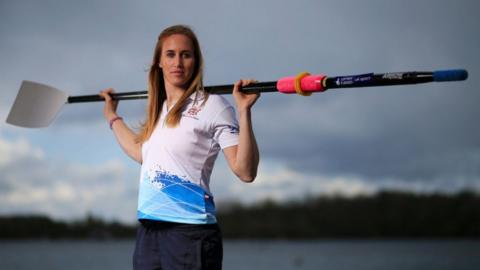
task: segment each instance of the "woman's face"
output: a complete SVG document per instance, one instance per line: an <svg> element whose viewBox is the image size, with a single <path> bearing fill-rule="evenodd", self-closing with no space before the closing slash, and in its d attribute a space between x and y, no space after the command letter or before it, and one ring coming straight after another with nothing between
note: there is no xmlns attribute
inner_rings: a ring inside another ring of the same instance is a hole
<svg viewBox="0 0 480 270"><path fill-rule="evenodd" d="M193 44L187 36L180 34L174 34L164 39L162 45L162 49L159 66L162 68L165 83L177 87L186 88L188 83L193 75L195 61Z"/></svg>

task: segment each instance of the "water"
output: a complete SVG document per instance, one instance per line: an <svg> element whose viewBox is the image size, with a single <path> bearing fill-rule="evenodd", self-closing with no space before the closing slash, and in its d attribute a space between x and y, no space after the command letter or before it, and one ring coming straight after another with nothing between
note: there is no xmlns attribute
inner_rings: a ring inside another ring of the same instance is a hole
<svg viewBox="0 0 480 270"><path fill-rule="evenodd" d="M259 241L228 241L224 241L224 269L230 270L253 269L355 269L359 270L374 269L420 269L424 270L429 269L480 269L480 240L471 240L385 241L357 240L327 241ZM131 261L134 245L134 240L127 241L60 241L56 242L44 241L30 241L0 242L0 269L46 269L50 270L61 269L120 269L131 269Z"/></svg>

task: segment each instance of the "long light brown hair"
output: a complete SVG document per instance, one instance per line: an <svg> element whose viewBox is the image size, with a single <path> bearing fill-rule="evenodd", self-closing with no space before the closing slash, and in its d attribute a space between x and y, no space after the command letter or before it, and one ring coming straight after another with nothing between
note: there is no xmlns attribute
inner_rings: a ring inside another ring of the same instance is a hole
<svg viewBox="0 0 480 270"><path fill-rule="evenodd" d="M155 48L151 65L149 70L148 83L148 103L146 113L146 118L145 122L141 124L140 131L137 137L137 142L142 143L149 139L160 117L163 104L166 99L166 95L165 84L162 70L159 66L163 43L169 36L176 34L180 34L184 35L190 39L193 45L194 53L194 70L187 89L173 107L168 113L165 120L167 127L174 128L180 123L182 111L188 100L188 97L195 92L203 92L204 103L208 97L208 93L203 90L203 59L198 39L190 27L183 25L174 25L163 30L159 36Z"/></svg>

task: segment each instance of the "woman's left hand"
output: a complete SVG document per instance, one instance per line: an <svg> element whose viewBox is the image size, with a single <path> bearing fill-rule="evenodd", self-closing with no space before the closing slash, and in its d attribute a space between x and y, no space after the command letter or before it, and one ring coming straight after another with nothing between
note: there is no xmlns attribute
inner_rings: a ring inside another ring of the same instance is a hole
<svg viewBox="0 0 480 270"><path fill-rule="evenodd" d="M254 93L247 93L241 92L241 88L250 84L258 82L258 81L251 79L243 79L238 81L234 84L234 88L232 93L235 100L236 104L238 110L249 110L260 96L260 92Z"/></svg>

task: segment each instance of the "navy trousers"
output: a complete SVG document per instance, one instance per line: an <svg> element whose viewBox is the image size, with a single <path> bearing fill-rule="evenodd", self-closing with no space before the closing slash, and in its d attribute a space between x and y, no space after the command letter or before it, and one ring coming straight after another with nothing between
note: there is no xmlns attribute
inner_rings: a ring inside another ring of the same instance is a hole
<svg viewBox="0 0 480 270"><path fill-rule="evenodd" d="M137 230L137 234L136 245L133 257L133 270L142 270L165 269L169 270L186 269L198 270L202 269L221 269L223 256L222 236L219 226L216 224L196 225L154 221L148 220L140 220L140 224Z"/></svg>

